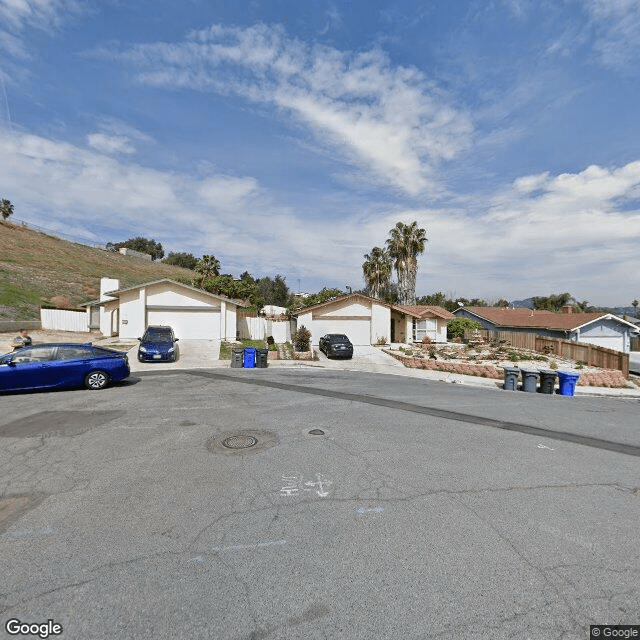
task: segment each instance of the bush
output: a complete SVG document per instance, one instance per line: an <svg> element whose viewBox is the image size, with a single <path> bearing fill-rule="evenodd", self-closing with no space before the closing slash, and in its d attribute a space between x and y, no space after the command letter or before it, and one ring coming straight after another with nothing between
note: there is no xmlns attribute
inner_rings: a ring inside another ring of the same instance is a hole
<svg viewBox="0 0 640 640"><path fill-rule="evenodd" d="M273 345L275 342L273 336L268 336L266 340L268 345Z"/></svg>
<svg viewBox="0 0 640 640"><path fill-rule="evenodd" d="M424 336L421 341L423 345L426 344L430 344L432 343L432 339L428 336Z"/></svg>
<svg viewBox="0 0 640 640"><path fill-rule="evenodd" d="M449 321L447 324L447 334L448 338L454 338L458 337L462 339L466 330L480 330L483 328L482 324L468 318L460 317Z"/></svg>
<svg viewBox="0 0 640 640"><path fill-rule="evenodd" d="M296 332L293 337L293 341L295 346L296 351L310 351L310 345L311 333L303 324Z"/></svg>
<svg viewBox="0 0 640 640"><path fill-rule="evenodd" d="M381 336L379 337L378 337L375 344L378 346L383 346L387 344L388 342L386 338L387 337Z"/></svg>

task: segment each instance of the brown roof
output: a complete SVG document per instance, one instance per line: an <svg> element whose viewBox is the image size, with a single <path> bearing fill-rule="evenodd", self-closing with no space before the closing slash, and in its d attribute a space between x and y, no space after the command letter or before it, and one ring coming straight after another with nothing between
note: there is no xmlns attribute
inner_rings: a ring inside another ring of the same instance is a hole
<svg viewBox="0 0 640 640"><path fill-rule="evenodd" d="M489 321L497 326L504 327L519 327L540 328L564 330L573 330L590 323L602 317L608 316L615 317L603 312L579 313L557 313L548 311L519 308L512 309L506 308L476 307L464 307L465 310Z"/></svg>
<svg viewBox="0 0 640 640"><path fill-rule="evenodd" d="M405 314L419 318L422 318L431 315L447 320L455 318L454 315L442 307L430 305L405 305L395 304L390 307Z"/></svg>

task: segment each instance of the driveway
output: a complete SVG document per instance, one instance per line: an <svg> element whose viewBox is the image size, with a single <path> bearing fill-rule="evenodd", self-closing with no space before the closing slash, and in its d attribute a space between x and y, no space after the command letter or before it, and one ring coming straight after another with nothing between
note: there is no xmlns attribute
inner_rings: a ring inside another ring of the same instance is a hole
<svg viewBox="0 0 640 640"><path fill-rule="evenodd" d="M397 370L405 369L404 365L394 358L376 347L368 345L366 346L355 345L353 357L350 360L329 358L316 347L320 362L323 367L347 370L365 371L377 373L392 373Z"/></svg>
<svg viewBox="0 0 640 640"><path fill-rule="evenodd" d="M199 369L212 367L212 363L217 363L219 359L220 347L220 340L185 340L178 341L179 353L178 358L176 362L139 362L137 358L138 345L128 351L131 372L146 371L155 371L169 369Z"/></svg>

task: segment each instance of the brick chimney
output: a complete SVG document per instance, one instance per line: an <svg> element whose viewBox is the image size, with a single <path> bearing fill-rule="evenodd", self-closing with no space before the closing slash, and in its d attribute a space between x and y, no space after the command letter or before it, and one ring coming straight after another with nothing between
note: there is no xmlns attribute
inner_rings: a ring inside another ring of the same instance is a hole
<svg viewBox="0 0 640 640"><path fill-rule="evenodd" d="M561 310L561 313L566 314L572 314L574 309L572 305L564 305Z"/></svg>

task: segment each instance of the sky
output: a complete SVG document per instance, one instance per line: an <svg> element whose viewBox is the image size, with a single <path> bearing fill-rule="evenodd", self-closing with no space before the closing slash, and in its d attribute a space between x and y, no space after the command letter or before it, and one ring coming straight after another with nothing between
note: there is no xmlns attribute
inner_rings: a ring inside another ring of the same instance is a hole
<svg viewBox="0 0 640 640"><path fill-rule="evenodd" d="M160 241L166 250L216 255L225 274L283 275L292 291L316 291L323 287L361 289L363 255L384 244L396 222L416 222L426 230L427 248L419 258L417 296L442 291L451 296L509 300L566 291L595 305L625 305L640 295L640 3L636 0L353 0L347 1L237 0L0 0L0 196L15 204L14 218L98 243L115 242L140 235Z"/></svg>

